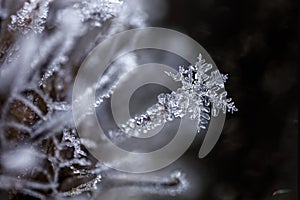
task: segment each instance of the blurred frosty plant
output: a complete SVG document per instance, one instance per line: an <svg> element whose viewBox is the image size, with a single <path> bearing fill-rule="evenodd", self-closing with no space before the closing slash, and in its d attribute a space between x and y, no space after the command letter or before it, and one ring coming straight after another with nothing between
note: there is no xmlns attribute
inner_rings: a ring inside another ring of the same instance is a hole
<svg viewBox="0 0 300 200"><path fill-rule="evenodd" d="M85 148L95 146L94 141L79 137L72 118L71 94L75 77L80 65L89 52L99 43L109 36L132 27L145 27L148 15L142 10L143 1L95 0L72 0L68 1L50 0L35 0L21 1L1 0L0 5L0 136L0 198L5 199L85 199L97 198L111 188L128 187L132 191L165 195L176 195L187 189L188 183L184 174L181 170L161 175L135 175L115 171L94 158ZM149 129L153 126L188 114L199 123L199 130L210 120L210 113L214 116L218 115L219 110L235 111L236 109L224 93L216 95L216 91L224 86L225 76L214 70L210 75L205 74L210 66L199 56L199 62L194 66L180 69L178 74L168 74L176 80L182 82L182 87L170 94L161 94L158 98L158 103L149 109L147 113L130 120L134 122L134 127L127 123L122 129L123 133L133 134L139 128ZM110 97L121 76L125 75L137 64L134 56L110 68L102 82L98 82L95 87L101 91L94 107L99 107L104 98Z"/></svg>
<svg viewBox="0 0 300 200"><path fill-rule="evenodd" d="M66 1L48 0L34 0L22 1L0 0L0 7L0 195L1 199L88 199L95 198L112 188L125 187L131 188L131 191L137 191L167 195L174 195L180 193L186 189L187 185L184 174L179 171L161 176L146 175L136 176L119 172L108 168L89 154L83 146L92 147L94 142L79 138L72 119L71 100L72 85L79 66L91 49L109 35L125 30L129 27L137 27L146 25L146 16L140 8L137 13L134 7L128 6L127 2L115 0L87 0L83 1L75 0ZM110 86L114 86L116 80L108 78L105 82L99 83L98 87L105 93L110 90ZM122 69L117 71L118 67L112 67L109 77L118 77L128 71L125 64ZM135 5L141 8L142 1L135 1ZM134 64L134 59L130 59L130 66Z"/></svg>

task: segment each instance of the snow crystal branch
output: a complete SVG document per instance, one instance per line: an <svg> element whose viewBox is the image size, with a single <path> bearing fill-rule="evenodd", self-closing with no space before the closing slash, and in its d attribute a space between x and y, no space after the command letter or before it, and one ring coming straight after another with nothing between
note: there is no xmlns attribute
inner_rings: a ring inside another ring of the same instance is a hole
<svg viewBox="0 0 300 200"><path fill-rule="evenodd" d="M218 116L220 109L225 115L226 111L230 112L234 112L238 110L235 106L231 98L226 98L228 92L225 91L219 94L218 91L222 88L224 88L224 84L227 79L227 75L223 75L217 70L208 73L212 68L211 64L206 62L200 53L197 63L186 68L182 67L179 67L179 72L176 74L165 72L175 80L182 83L182 87L169 94L160 94L157 98L158 102L154 105L147 109L145 113L128 120L125 124L121 125L119 132L123 132L130 135L137 135L145 133L169 121L171 121L175 118L181 118L186 115L189 115L192 120L198 120L198 131L205 128L211 118L210 114L214 117ZM111 130L110 135L117 134L115 135L120 135L120 133L115 133Z"/></svg>

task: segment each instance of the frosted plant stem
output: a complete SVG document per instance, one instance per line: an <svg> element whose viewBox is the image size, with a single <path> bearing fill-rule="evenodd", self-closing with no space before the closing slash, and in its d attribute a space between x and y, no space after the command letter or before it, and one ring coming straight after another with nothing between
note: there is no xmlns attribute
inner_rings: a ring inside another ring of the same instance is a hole
<svg viewBox="0 0 300 200"><path fill-rule="evenodd" d="M16 122L5 122L7 123L2 123L1 122L0 127L4 128L5 127L10 127L15 128L19 130L24 131L28 133L31 133L32 131L31 127L29 127L23 124Z"/></svg>
<svg viewBox="0 0 300 200"><path fill-rule="evenodd" d="M33 70L27 65L30 61L35 53L37 49L37 45L39 41L36 37L28 37L27 40L22 40L18 42L23 47L20 49L21 55L15 62L9 63L4 64L0 69L0 87L5 90L0 92L6 91L6 98L1 110L1 115L0 120L4 123L9 109L11 104L14 99L14 96L24 90L26 83ZM0 129L1 145L6 144L3 129ZM20 68L17 66L22 66L25 65L24 67Z"/></svg>
<svg viewBox="0 0 300 200"><path fill-rule="evenodd" d="M60 69L63 64L67 62L68 58L68 54L74 46L76 39L86 32L86 27L82 24L78 15L78 11L71 9L65 9L59 13L58 18L60 25L58 32L52 37L55 42L54 43L48 43L44 49L49 52L49 46L53 47L60 43L62 44L59 47L55 49L55 55L46 68L45 72L42 76L39 85L45 85L45 82L56 72ZM48 53L44 53L45 56Z"/></svg>
<svg viewBox="0 0 300 200"><path fill-rule="evenodd" d="M20 191L26 194L30 195L39 199L46 199L46 197L42 194L38 192L34 191L34 189L48 189L52 188L44 184L40 184L36 182L32 182L30 181L17 179L17 178L0 175L0 188L9 190L14 188L15 189Z"/></svg>
<svg viewBox="0 0 300 200"><path fill-rule="evenodd" d="M23 193L37 198L41 200L46 200L47 198L46 196L40 193L33 190L28 189L24 188L20 189L24 192Z"/></svg>
<svg viewBox="0 0 300 200"><path fill-rule="evenodd" d="M180 171L176 171L172 172L169 176L159 177L154 177L156 176L150 178L144 175L126 174L122 174L118 172L114 171L106 175L103 175L103 180L105 180L103 187L109 187L107 188L114 187L112 188L125 187L136 188L138 192L143 192L159 194L166 195L175 195L182 192L187 189L188 183L186 179L184 174Z"/></svg>
<svg viewBox="0 0 300 200"><path fill-rule="evenodd" d="M29 100L20 95L16 94L18 95L14 95L14 99L18 100L24 104L26 106L33 110L41 119L45 120L45 117L37 106L32 103L33 102Z"/></svg>
<svg viewBox="0 0 300 200"><path fill-rule="evenodd" d="M0 187L3 188L10 188L14 187L19 188L25 187L26 188L37 189L41 189L45 190L53 188L51 184L44 183L40 183L35 181L30 181L22 179L14 178L16 177L11 177L3 175L0 175Z"/></svg>
<svg viewBox="0 0 300 200"><path fill-rule="evenodd" d="M95 0L91 1L84 1L73 5L73 9L68 8L59 13L58 18L60 25L63 29L60 36L62 37L62 45L56 50L57 54L48 66L40 81L39 85L44 85L47 80L56 72L60 69L62 65L68 61L68 54L74 46L78 38L79 38L87 32L88 26L85 22L90 22L90 26L94 26L98 27L102 26L102 23L113 17L117 15L121 5L122 5L122 1L106 0Z"/></svg>
<svg viewBox="0 0 300 200"><path fill-rule="evenodd" d="M57 115L49 116L51 119L52 120L47 120L43 123L40 126L40 128L35 130L32 134L31 141L39 141L43 139L43 138L47 138L54 135L58 134L59 130L62 130L63 128L64 127L70 125L73 121L71 110L66 112L62 113L55 114Z"/></svg>

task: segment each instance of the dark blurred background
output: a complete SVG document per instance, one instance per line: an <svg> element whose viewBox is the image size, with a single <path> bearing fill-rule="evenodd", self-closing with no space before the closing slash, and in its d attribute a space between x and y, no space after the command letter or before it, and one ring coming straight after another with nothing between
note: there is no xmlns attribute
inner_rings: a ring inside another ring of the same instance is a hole
<svg viewBox="0 0 300 200"><path fill-rule="evenodd" d="M199 149L199 145L194 145L184 156L187 162L191 162L196 174L201 177L197 184L192 186L199 196L194 199L214 199L227 200L234 199L253 200L264 199L297 200L298 184L298 97L297 93L298 81L298 63L296 55L298 51L297 34L298 23L297 18L298 2L290 0L198 0L191 1L174 0L168 0L168 12L164 20L155 25L174 29L184 33L196 40L207 50L218 66L221 72L230 74L226 89L235 101L239 111L232 115L228 114L226 119L225 126L220 139L211 153L204 159L193 161Z"/></svg>

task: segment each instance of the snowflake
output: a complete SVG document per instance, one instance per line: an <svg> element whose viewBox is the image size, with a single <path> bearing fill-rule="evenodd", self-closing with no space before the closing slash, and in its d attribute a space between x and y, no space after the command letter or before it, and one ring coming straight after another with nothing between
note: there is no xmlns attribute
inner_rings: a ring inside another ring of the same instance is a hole
<svg viewBox="0 0 300 200"><path fill-rule="evenodd" d="M121 125L121 130L118 132L123 132L130 135L138 135L142 133L146 133L151 130L169 121L171 121L175 118L181 118L188 114L192 120L198 120L198 131L205 128L212 116L217 117L221 109L225 115L226 111L230 112L234 112L238 110L235 106L231 98L226 99L227 93L226 91L219 94L218 91L224 87L224 84L228 78L227 75L223 75L217 70L210 72L210 76L208 73L212 68L212 64L207 63L200 53L197 63L186 68L182 67L179 67L179 72L176 74L165 72L175 80L182 83L183 86L169 94L162 94L158 95L156 104L147 109L145 113L128 120L125 124ZM114 135L113 131L110 131L110 135Z"/></svg>

